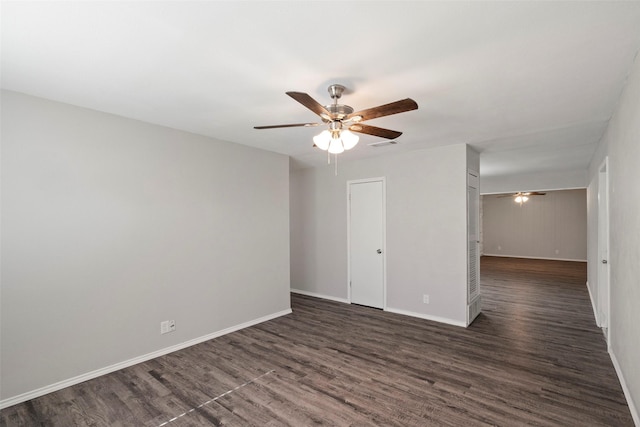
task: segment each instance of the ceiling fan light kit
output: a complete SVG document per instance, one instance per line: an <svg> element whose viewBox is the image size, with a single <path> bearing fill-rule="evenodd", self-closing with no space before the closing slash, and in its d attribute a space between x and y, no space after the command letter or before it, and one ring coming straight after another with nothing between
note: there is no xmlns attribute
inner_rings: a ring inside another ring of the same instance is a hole
<svg viewBox="0 0 640 427"><path fill-rule="evenodd" d="M360 138L348 129L342 129L342 123L338 121L330 122L330 129L322 131L321 133L313 137L313 140L316 147L334 154L339 154L356 146Z"/></svg>
<svg viewBox="0 0 640 427"><path fill-rule="evenodd" d="M514 197L514 202L519 204L520 206L529 200L531 196L543 196L547 193L539 192L517 192L517 193L500 196L497 197Z"/></svg>
<svg viewBox="0 0 640 427"><path fill-rule="evenodd" d="M306 93L298 92L287 92L285 93L318 115L324 123L329 127L313 137L314 146L335 155L342 153L355 147L359 141L359 137L354 132L372 135L388 139L398 138L403 133L360 123L368 120L417 109L418 105L415 101L409 98L402 100L360 111L354 113L354 109L347 105L337 104L345 89L344 85L334 84L329 86L328 90L330 97L334 100L333 104L323 106ZM254 129L265 129L295 127L311 127L320 125L320 123L300 123L280 125L255 126Z"/></svg>

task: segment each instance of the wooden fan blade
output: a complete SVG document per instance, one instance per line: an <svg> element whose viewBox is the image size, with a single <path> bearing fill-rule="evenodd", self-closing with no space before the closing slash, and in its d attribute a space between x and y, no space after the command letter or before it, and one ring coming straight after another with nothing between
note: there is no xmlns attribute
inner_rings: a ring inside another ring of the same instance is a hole
<svg viewBox="0 0 640 427"><path fill-rule="evenodd" d="M347 116L347 120L351 119L357 116L363 117L359 121L369 120L381 117L418 109L418 104L413 100L409 98L379 106L352 113Z"/></svg>
<svg viewBox="0 0 640 427"><path fill-rule="evenodd" d="M320 104L309 95L305 93L299 92L294 92L290 91L285 93L324 119L329 120L333 118L331 114L325 107Z"/></svg>
<svg viewBox="0 0 640 427"><path fill-rule="evenodd" d="M356 132L367 134L384 138L389 139L394 139L402 135L402 132L386 129L368 125L358 123L350 126L349 130Z"/></svg>
<svg viewBox="0 0 640 427"><path fill-rule="evenodd" d="M301 123L297 124L288 124L278 125L258 126L254 126L254 129L265 129L280 128L301 127L314 127L319 125L319 123Z"/></svg>

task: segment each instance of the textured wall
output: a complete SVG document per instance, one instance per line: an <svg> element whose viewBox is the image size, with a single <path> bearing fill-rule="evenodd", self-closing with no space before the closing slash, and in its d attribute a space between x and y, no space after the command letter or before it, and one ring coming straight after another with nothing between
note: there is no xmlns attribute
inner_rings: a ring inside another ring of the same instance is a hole
<svg viewBox="0 0 640 427"><path fill-rule="evenodd" d="M469 155L465 144L456 145L352 162L341 161L338 176L334 176L333 167L296 170L291 174L291 208L292 288L332 298L344 299L348 298L347 245L347 181L384 176L386 180L386 213L387 307L459 323L466 323L466 184L467 156L473 169L478 169L477 154ZM422 302L422 294L430 294L430 305Z"/></svg>
<svg viewBox="0 0 640 427"><path fill-rule="evenodd" d="M483 250L485 255L491 255L571 260L587 260L587 213L586 190L564 190L547 192L545 196L534 196L521 205L515 203L512 197L501 197L494 195L483 195Z"/></svg>
<svg viewBox="0 0 640 427"><path fill-rule="evenodd" d="M610 272L610 351L618 366L619 372L626 387L628 402L634 414L636 423L640 425L640 366L637 361L640 350L640 311L637 306L640 299L640 97L640 61L637 56L620 100L618 109L612 118L589 168L591 194L597 195L597 185L598 171L604 157L608 155L610 242L609 262ZM595 248L589 252L589 264L594 267L589 269L589 278L592 294L597 293L598 289L596 264L599 262L597 250L597 206L595 202L590 212L590 236L589 241L594 243Z"/></svg>
<svg viewBox="0 0 640 427"><path fill-rule="evenodd" d="M3 400L90 372L289 309L289 250L288 157L102 113L6 91L2 95L2 220L1 395ZM177 331L160 336L160 321L175 319Z"/></svg>

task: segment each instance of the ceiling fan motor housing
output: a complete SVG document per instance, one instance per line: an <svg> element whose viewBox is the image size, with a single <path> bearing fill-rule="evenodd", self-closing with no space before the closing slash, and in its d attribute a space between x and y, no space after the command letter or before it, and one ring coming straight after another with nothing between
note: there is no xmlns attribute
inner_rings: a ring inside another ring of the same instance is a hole
<svg viewBox="0 0 640 427"><path fill-rule="evenodd" d="M332 116L334 120L341 120L343 119L355 110L350 106L341 104L337 104L337 100L341 97L343 93L346 88L344 86L337 84L333 84L328 87L328 91L331 97L334 101L334 104L326 105L324 106L326 109ZM331 121L329 120L325 120L326 122Z"/></svg>
<svg viewBox="0 0 640 427"><path fill-rule="evenodd" d="M343 119L350 114L353 113L354 109L348 105L338 104L332 104L324 106L332 115L335 119L339 120Z"/></svg>

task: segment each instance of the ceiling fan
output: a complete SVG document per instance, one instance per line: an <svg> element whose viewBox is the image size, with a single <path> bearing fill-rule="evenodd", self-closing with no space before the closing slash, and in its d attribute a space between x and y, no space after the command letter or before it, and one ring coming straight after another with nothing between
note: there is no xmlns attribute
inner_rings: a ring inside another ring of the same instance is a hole
<svg viewBox="0 0 640 427"><path fill-rule="evenodd" d="M507 197L513 197L515 202L520 204L521 205L528 200L530 196L543 196L547 193L539 192L518 192L516 193L510 194L498 196L498 197L502 198Z"/></svg>
<svg viewBox="0 0 640 427"><path fill-rule="evenodd" d="M361 123L373 119L417 109L419 105L413 100L408 98L387 104L355 112L351 106L337 103L346 88L342 85L332 84L327 89L334 103L323 106L306 93L289 91L286 94L318 115L323 123L327 124L329 128L313 138L315 146L336 155L354 147L360 138L351 132L371 135L388 139L394 139L400 136L402 132L381 128ZM278 125L255 126L254 129L264 129L298 127L315 127L322 123L297 123Z"/></svg>

